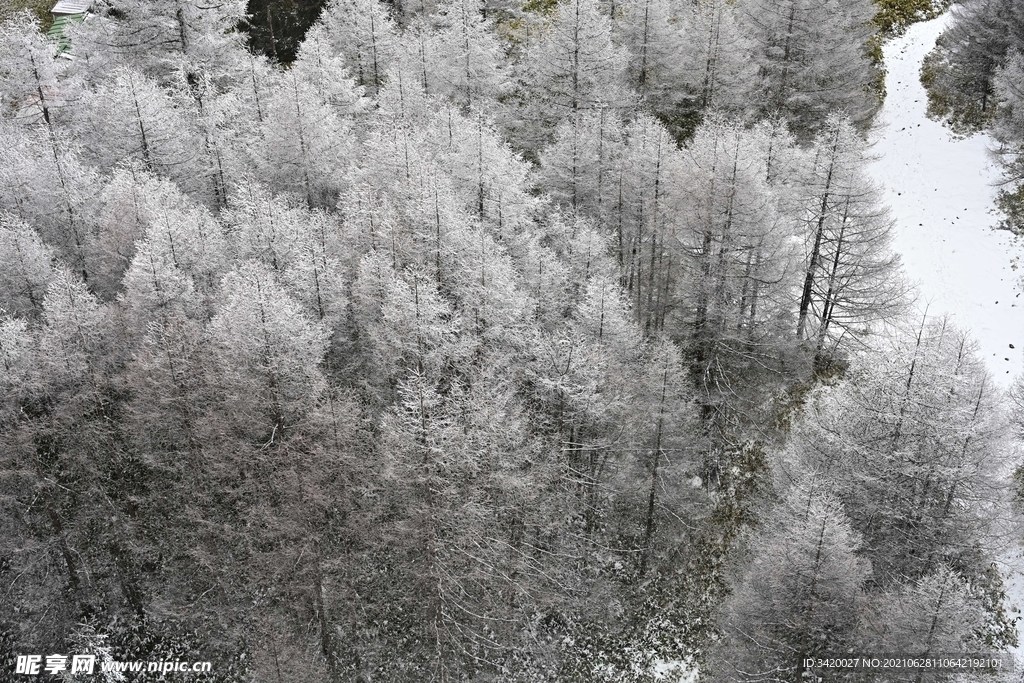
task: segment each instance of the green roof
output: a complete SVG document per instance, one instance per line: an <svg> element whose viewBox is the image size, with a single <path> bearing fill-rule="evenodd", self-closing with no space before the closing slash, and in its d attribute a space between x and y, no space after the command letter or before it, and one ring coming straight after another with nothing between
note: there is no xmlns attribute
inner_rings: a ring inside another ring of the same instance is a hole
<svg viewBox="0 0 1024 683"><path fill-rule="evenodd" d="M47 37L53 40L57 43L57 56L71 56L70 47L71 47L69 38L65 34L65 30L68 25L80 23L85 20L85 13L79 13L77 14L60 15L55 17L54 22L47 32Z"/></svg>

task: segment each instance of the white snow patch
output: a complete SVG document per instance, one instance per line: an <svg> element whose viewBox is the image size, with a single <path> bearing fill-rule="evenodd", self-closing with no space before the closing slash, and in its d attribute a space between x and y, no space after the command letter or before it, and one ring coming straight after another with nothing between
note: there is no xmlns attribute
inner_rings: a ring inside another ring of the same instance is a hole
<svg viewBox="0 0 1024 683"><path fill-rule="evenodd" d="M654 673L655 679L667 683L698 683L699 679L699 667L690 660L685 660L681 661L660 661L656 663Z"/></svg>
<svg viewBox="0 0 1024 683"><path fill-rule="evenodd" d="M1015 550L1008 552L998 566L1003 579L1007 598L1007 606L1010 618L1020 618L1022 609L1024 609L1024 560L1021 550L1018 546ZM1022 633L1022 622L1017 622L1018 646L1011 651L1017 660L1017 669L1019 672L1024 664L1024 633Z"/></svg>
<svg viewBox="0 0 1024 683"><path fill-rule="evenodd" d="M948 22L948 13L936 19L912 25L905 35L884 45L887 97L873 137L875 158L868 170L881 186L896 223L894 247L901 254L908 277L920 285L919 307L927 305L930 316L949 315L955 324L970 331L996 381L1005 387L1024 369L1024 299L1015 267L1024 251L1009 232L995 230L994 202L999 171L987 151L991 140L984 134L958 140L941 124L926 118L927 96L918 76L922 61Z"/></svg>

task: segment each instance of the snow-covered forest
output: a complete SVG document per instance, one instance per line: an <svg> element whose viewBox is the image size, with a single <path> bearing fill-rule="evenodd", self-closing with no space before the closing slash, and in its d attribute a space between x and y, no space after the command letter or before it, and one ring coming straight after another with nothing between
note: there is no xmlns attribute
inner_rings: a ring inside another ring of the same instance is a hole
<svg viewBox="0 0 1024 683"><path fill-rule="evenodd" d="M946 7L922 0L331 0L295 47L253 49L240 0L99 0L55 42L28 10L0 14L0 681L29 679L11 673L20 654L88 651L102 660L210 660L212 673L180 679L228 682L494 683L854 680L805 665L806 657L996 654L1017 646L1017 625L999 560L1018 544L1024 383L992 378L969 331L923 305L892 244L897 225L871 172L870 134L885 96L884 41ZM999 202L1004 227L1024 231L1024 6L1014 0L964 0L923 69L930 114L960 133L990 130L1006 175ZM158 674L65 674L64 681L170 680ZM884 680L949 680L953 672L888 672Z"/></svg>

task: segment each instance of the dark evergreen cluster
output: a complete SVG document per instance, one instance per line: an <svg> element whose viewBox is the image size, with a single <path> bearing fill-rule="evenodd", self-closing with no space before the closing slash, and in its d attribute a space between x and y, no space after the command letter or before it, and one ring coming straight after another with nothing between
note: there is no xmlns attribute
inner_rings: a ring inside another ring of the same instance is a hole
<svg viewBox="0 0 1024 683"><path fill-rule="evenodd" d="M699 669L704 680L806 681L802 657L876 652L919 656L1000 650L1016 640L993 559L1010 526L1013 416L962 332L940 320L908 321L908 290L889 244L893 225L865 168L864 130L878 105L868 0L567 0L518 4L504 0L331 0L284 67L246 49L243 2L107 0L69 34L74 59L59 58L28 12L0 23L0 680L11 680L16 654L88 651L103 660L212 660L214 671L200 680L297 682L652 682Z"/></svg>
<svg viewBox="0 0 1024 683"><path fill-rule="evenodd" d="M249 45L252 50L285 64L291 63L296 58L301 41L307 31L317 20L326 2L322 0L248 0L246 7L247 16L238 26L249 35Z"/></svg>

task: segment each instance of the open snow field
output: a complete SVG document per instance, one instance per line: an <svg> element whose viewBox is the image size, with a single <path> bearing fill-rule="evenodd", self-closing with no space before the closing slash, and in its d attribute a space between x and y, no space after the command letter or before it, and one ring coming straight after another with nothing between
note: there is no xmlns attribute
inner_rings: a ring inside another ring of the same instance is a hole
<svg viewBox="0 0 1024 683"><path fill-rule="evenodd" d="M948 129L926 117L927 97L919 78L921 63L948 21L948 13L934 20L913 25L906 34L885 45L887 99L879 116L873 153L878 158L868 169L881 186L897 224L894 247L902 256L908 277L919 284L919 306L934 316L949 314L954 323L971 331L996 381L1005 387L1024 367L1024 298L1018 278L1024 273L1024 251L1009 232L993 230L998 219L993 212L999 170L986 152L991 141L985 134L957 140Z"/></svg>

